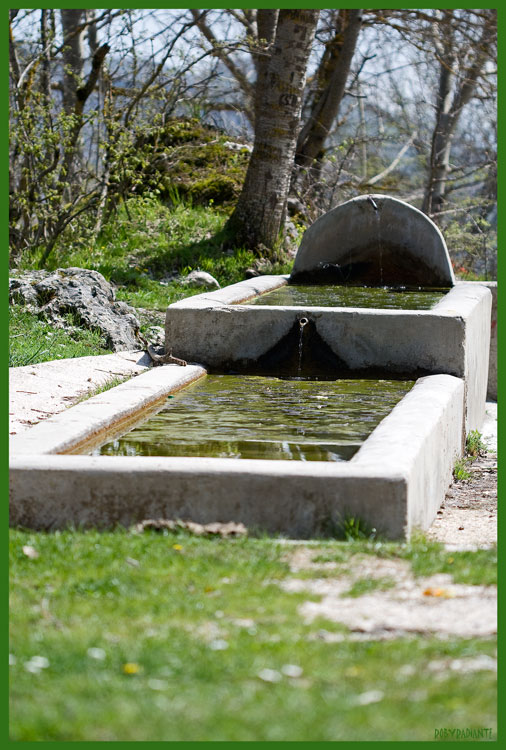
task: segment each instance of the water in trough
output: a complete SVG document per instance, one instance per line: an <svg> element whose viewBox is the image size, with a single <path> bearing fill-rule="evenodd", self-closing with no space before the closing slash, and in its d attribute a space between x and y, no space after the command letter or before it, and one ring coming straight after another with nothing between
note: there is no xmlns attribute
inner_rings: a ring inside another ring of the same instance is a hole
<svg viewBox="0 0 506 750"><path fill-rule="evenodd" d="M336 307L347 307L384 309L429 310L443 298L449 289L425 289L409 290L402 288L382 286L378 287L352 286L329 284L314 285L302 284L288 284L248 301L246 304L268 306Z"/></svg>
<svg viewBox="0 0 506 750"><path fill-rule="evenodd" d="M346 461L353 456L370 433L412 386L414 381L342 379L331 381L231 375L210 375L170 397L160 412L119 439L115 439L95 450L94 455L196 456L313 461Z"/></svg>

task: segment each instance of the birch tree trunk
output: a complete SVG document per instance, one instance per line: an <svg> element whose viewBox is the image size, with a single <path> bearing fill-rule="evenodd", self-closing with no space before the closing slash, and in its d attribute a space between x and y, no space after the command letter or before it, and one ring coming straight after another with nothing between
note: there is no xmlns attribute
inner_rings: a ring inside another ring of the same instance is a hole
<svg viewBox="0 0 506 750"><path fill-rule="evenodd" d="M285 219L287 200L300 121L302 98L305 83L307 66L319 14L318 10L291 10L281 9L279 13L270 58L265 73L262 105L258 101L255 123L255 135L254 146L242 191L227 227L234 236L234 243L266 254L265 247L272 253Z"/></svg>

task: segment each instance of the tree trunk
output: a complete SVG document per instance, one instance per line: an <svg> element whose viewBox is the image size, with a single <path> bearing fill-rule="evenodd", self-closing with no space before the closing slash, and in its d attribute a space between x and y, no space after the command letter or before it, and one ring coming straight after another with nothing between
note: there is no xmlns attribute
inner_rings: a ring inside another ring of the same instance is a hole
<svg viewBox="0 0 506 750"><path fill-rule="evenodd" d="M265 47L269 48L273 43L275 36L279 14L279 10L273 9L258 9L257 14L257 23L258 41L262 44L265 39ZM264 49L264 53L254 56L257 73L255 88L255 120L259 117L262 109L267 81L270 57Z"/></svg>
<svg viewBox="0 0 506 750"><path fill-rule="evenodd" d="M474 57L469 67L464 69L459 82L456 81L455 67L456 59L450 42L447 42L443 50L437 50L440 55L440 67L439 86L436 104L436 121L432 141L428 178L423 199L422 210L429 215L435 215L442 210L445 200L446 186L450 165L450 156L453 137L462 111L474 95L480 75L490 54L489 46L495 33L496 25L495 10L489 10L484 17L482 31L479 40L475 46Z"/></svg>
<svg viewBox="0 0 506 750"><path fill-rule="evenodd" d="M319 84L308 119L298 138L295 161L297 167L293 187L295 191L301 188L304 177L321 156L325 141L338 114L356 45L362 24L362 10L341 10L336 21L337 26L335 36L328 45L320 64L317 76Z"/></svg>
<svg viewBox="0 0 506 750"><path fill-rule="evenodd" d="M75 106L77 89L81 86L84 67L84 39L85 33L84 28L80 30L86 19L85 10L71 9L60 9L64 40L63 59L64 65L63 88L63 96L64 108L67 113L71 113Z"/></svg>
<svg viewBox="0 0 506 750"><path fill-rule="evenodd" d="M272 252L285 219L286 206L300 121L301 107L307 66L319 14L318 10L289 10L281 9L279 13L275 36L265 78L266 82L263 92L263 106L259 105L255 125L255 142L243 188L234 212L230 218L227 227L234 237L234 244L265 252L265 247Z"/></svg>

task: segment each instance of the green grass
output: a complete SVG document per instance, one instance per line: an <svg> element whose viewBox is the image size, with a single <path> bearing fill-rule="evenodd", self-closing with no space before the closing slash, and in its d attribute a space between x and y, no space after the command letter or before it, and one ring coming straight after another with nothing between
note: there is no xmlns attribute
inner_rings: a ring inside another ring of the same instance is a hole
<svg viewBox="0 0 506 750"><path fill-rule="evenodd" d="M59 267L77 266L98 271L117 286L117 298L137 307L163 310L171 303L189 295L203 292L202 288L190 288L173 281L161 283L166 277L176 274L186 275L193 270L208 271L222 286L244 280L244 272L255 260L254 253L230 244L224 229L228 214L227 210L177 201L167 206L154 196L147 194L129 199L110 220L97 240L92 243L71 238L50 256L47 266L49 271ZM36 251L24 255L21 269L37 267L40 251ZM272 273L288 273L292 264L281 261L273 265Z"/></svg>
<svg viewBox="0 0 506 750"><path fill-rule="evenodd" d="M348 590L340 596L356 598L376 591L385 591L394 587L396 583L394 579L390 577L382 577L380 578L360 578L353 583L349 590Z"/></svg>
<svg viewBox="0 0 506 750"><path fill-rule="evenodd" d="M487 450L485 443L483 442L481 433L477 430L473 430L467 435L466 442L466 453L473 458L477 458L481 454Z"/></svg>
<svg viewBox="0 0 506 750"><path fill-rule="evenodd" d="M69 325L73 325L73 329L65 331L56 328L51 324L41 320L21 306L17 305L10 305L10 330L9 367L17 367L52 360L102 354L111 352L100 333L77 327L71 316L68 316Z"/></svg>
<svg viewBox="0 0 506 750"><path fill-rule="evenodd" d="M425 535L414 533L409 542L369 541L351 541L346 544L336 546L322 547L322 551L313 558L315 563L335 562L341 564L347 564L353 555L364 553L384 558L397 558L409 561L414 575L418 577L430 576L436 573L447 573L452 575L454 582L475 585L497 585L497 548L468 551L447 551L442 543L426 539ZM315 569L315 577L320 574Z"/></svg>
<svg viewBox="0 0 506 750"><path fill-rule="evenodd" d="M328 631L345 632L342 626L320 620L310 625L301 620L296 607L313 596L284 592L277 583L291 575L283 558L288 548L274 539L212 540L179 534L79 531L45 533L11 530L11 570L11 741L244 741L433 740L435 727L495 727L495 674L485 671L458 673L447 670L436 675L428 668L430 662L495 653L493 640L468 639L402 638L389 642L347 641L327 644L315 636L323 624ZM359 550L372 550L372 542L325 542L315 551L342 559ZM32 560L22 551L24 545L35 547L39 556ZM35 667L33 656L47 658L47 667ZM363 694L370 698L372 690L375 702L361 704Z"/></svg>
<svg viewBox="0 0 506 750"><path fill-rule="evenodd" d="M107 391L125 382L130 379L133 375L127 375L123 376L115 376L100 385L96 386L95 388L84 394L72 404L69 407L87 400L99 394Z"/></svg>
<svg viewBox="0 0 506 750"><path fill-rule="evenodd" d="M453 474L454 480L459 481L466 481L470 479L472 475L468 469L469 461L468 457L464 457L457 460L455 463L453 470Z"/></svg>
<svg viewBox="0 0 506 750"><path fill-rule="evenodd" d="M487 451L487 447L483 441L481 433L477 430L473 430L467 435L466 442L466 452L464 456L456 461L453 471L453 476L456 481L466 481L470 479L472 475L468 468L480 455Z"/></svg>
<svg viewBox="0 0 506 750"><path fill-rule="evenodd" d="M96 241L88 242L82 238L77 241L73 235L50 255L46 270L74 266L96 270L115 286L116 298L134 307L164 312L169 304L204 291L202 287L188 286L169 278L175 275L186 276L191 270L203 270L214 276L222 286L243 280L245 271L255 260L253 253L230 245L223 229L228 216L226 209L185 203L178 200L168 206L151 194L132 198L119 208ZM11 310L11 333L10 366L18 366L50 360L98 354L109 352L99 333L77 328L70 333L59 331L19 306L12 305ZM20 267L21 271L37 267L41 249L24 253ZM271 273L290 273L291 265L281 260L272 265ZM148 324L142 323L140 331L145 331Z"/></svg>

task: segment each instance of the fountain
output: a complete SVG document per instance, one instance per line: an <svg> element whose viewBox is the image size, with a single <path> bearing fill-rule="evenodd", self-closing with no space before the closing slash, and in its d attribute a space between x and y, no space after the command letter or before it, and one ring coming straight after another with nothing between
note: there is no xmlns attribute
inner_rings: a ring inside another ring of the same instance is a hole
<svg viewBox="0 0 506 750"><path fill-rule="evenodd" d="M487 287L473 282L456 283L444 239L435 224L418 210L397 199L381 195L361 196L345 203L319 218L304 234L290 276L263 276L176 302L166 310L166 346L185 359L201 363L211 372L275 372L276 367L295 373L290 358L298 345L300 316L309 320L306 328L308 377L328 376L329 370L339 377L379 377L383 375L409 378L445 373L465 380L465 430L480 429L484 419L489 354L491 294ZM280 294L302 283L309 302L331 283L336 284L335 305L330 294L325 304L268 304L271 291ZM402 298L414 293L423 301L402 309L392 301L374 307L379 295ZM352 305L339 305L344 288ZM378 256L378 225L381 232L382 266ZM385 291L382 281L390 285Z"/></svg>
<svg viewBox="0 0 506 750"><path fill-rule="evenodd" d="M414 527L428 528L451 480L453 464L462 453L465 433L481 427L484 415L490 330L491 291L479 284L455 283L444 239L430 220L414 208L388 196L374 195L351 200L318 219L305 233L290 276L263 276L169 305L166 318L166 348L190 363L184 368L173 365L155 368L38 425L11 440L11 523L44 529L75 525L106 527L157 517L190 519L201 522L236 520L254 529L302 538L328 532L349 514L362 518L387 538L407 538ZM160 451L150 448L145 456L133 445L144 442L150 415L157 431L166 412L182 434L192 414L209 420L204 392L216 388L214 377L228 379L229 395L242 407L227 418L234 428L219 444L196 419L192 447L187 451L180 442ZM372 388L379 406L385 399L386 380L395 384L397 395L361 434L339 436L336 423L318 424L317 397L330 393L333 405L345 383L365 383L360 398ZM298 410L279 433L266 404L254 411L255 377L305 391L304 408L312 403L311 421L317 437L305 439ZM249 411L254 419L261 413L270 429L251 435L243 414ZM300 291L299 304L269 303L269 296L285 291ZM326 302L317 296L325 286ZM188 404L180 413L173 405ZM126 430L141 425L123 439Z"/></svg>

